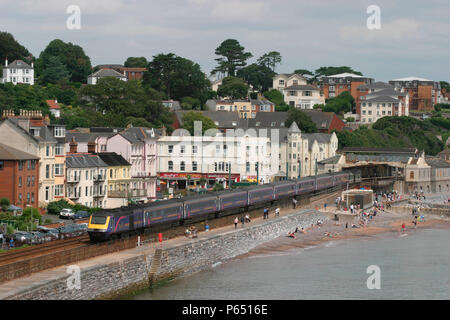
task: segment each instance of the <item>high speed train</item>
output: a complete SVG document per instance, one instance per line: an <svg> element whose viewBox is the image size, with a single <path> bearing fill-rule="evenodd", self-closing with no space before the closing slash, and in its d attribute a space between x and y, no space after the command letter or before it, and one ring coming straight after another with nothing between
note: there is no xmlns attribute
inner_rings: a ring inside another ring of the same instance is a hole
<svg viewBox="0 0 450 320"><path fill-rule="evenodd" d="M101 210L92 214L89 221L88 231L91 241L100 241L121 238L124 234L141 233L147 229L165 225L181 225L187 221L199 221L224 216L275 203L277 201L293 198L303 195L316 193L320 191L338 186L343 186L348 183L357 182L357 175L351 172L343 172L339 173L319 175L315 177L306 177L295 180L288 180L275 183L235 189L207 194L135 205L126 206L118 208Z"/></svg>

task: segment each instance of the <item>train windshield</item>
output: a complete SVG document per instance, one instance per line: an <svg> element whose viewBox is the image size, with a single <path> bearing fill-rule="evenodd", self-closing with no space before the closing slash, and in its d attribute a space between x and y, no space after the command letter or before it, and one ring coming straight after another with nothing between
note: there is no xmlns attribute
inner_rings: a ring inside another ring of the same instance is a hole
<svg viewBox="0 0 450 320"><path fill-rule="evenodd" d="M92 216L91 220L91 224L98 224L102 225L106 223L106 221L107 217L105 216Z"/></svg>

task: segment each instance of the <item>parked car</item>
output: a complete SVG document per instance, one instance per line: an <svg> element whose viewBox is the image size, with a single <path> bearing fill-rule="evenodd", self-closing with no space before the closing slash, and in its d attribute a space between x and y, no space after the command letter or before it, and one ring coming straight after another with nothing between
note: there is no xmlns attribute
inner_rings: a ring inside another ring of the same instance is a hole
<svg viewBox="0 0 450 320"><path fill-rule="evenodd" d="M37 229L41 232L47 235L52 239L50 240L55 240L59 239L59 230L54 228L48 228L44 226L38 226Z"/></svg>
<svg viewBox="0 0 450 320"><path fill-rule="evenodd" d="M86 211L77 211L75 214L70 217L70 219L75 220L81 219L85 219L90 217L90 213L89 213Z"/></svg>
<svg viewBox="0 0 450 320"><path fill-rule="evenodd" d="M51 236L45 233L38 231L34 231L30 233L38 240L38 243L43 243L48 242L52 240Z"/></svg>
<svg viewBox="0 0 450 320"><path fill-rule="evenodd" d="M62 209L59 215L60 218L63 219L69 219L72 215L73 217L74 213L73 210L68 208L63 208L65 209Z"/></svg>
<svg viewBox="0 0 450 320"><path fill-rule="evenodd" d="M23 231L17 231L17 232L11 235L8 240L13 239L15 244L15 246L25 244L33 244L33 239L32 235L27 232Z"/></svg>

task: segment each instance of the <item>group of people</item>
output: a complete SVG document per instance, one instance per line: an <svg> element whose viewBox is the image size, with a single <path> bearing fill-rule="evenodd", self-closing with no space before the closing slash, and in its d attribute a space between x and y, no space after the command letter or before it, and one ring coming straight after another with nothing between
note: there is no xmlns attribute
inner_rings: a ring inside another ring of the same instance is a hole
<svg viewBox="0 0 450 320"><path fill-rule="evenodd" d="M235 217L234 221L235 229L237 229L237 224L238 226L239 221L241 222L242 226L243 227L245 223L250 223L251 221L250 215L247 213L244 217L244 215L239 219L237 218L239 217Z"/></svg>
<svg viewBox="0 0 450 320"><path fill-rule="evenodd" d="M185 235L186 237L191 239L192 238L198 238L198 234L197 236L198 231L197 227L193 226L191 226L185 230Z"/></svg>
<svg viewBox="0 0 450 320"><path fill-rule="evenodd" d="M264 208L263 220L264 219L268 219L269 217L269 208L265 207L267 208ZM275 208L274 212L276 217L279 216L280 212L280 208L278 207L276 208Z"/></svg>

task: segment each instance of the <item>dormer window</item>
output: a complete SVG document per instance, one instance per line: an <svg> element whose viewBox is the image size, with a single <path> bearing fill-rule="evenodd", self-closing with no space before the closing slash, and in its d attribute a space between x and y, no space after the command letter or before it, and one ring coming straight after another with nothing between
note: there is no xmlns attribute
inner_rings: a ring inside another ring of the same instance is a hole
<svg viewBox="0 0 450 320"><path fill-rule="evenodd" d="M30 128L30 133L34 136L40 136L40 129L38 128L32 128L31 130Z"/></svg>
<svg viewBox="0 0 450 320"><path fill-rule="evenodd" d="M54 136L57 137L65 137L65 128L63 127L55 127L54 130Z"/></svg>

